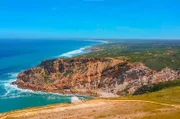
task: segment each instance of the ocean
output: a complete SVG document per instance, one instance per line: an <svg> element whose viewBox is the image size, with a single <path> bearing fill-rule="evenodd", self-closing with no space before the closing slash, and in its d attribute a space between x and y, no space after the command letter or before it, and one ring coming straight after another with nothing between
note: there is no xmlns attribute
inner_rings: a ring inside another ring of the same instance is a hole
<svg viewBox="0 0 180 119"><path fill-rule="evenodd" d="M65 103L69 102L72 96L73 95L66 95L51 93L40 92L36 92L29 90L25 90L17 88L17 86L13 85L11 85L11 82L16 80L16 78L19 72L21 72L26 69L36 66L43 60L52 59L62 57L72 57L87 52L84 48L104 43L103 41L83 40L62 40L32 39L0 39L0 113L5 112L32 107L48 105L48 104ZM88 99L89 97L77 95L80 99Z"/></svg>

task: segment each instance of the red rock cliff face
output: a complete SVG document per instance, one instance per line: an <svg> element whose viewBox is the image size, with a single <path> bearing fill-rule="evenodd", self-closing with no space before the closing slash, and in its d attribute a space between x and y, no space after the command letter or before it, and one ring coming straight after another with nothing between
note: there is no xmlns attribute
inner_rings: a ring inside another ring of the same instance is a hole
<svg viewBox="0 0 180 119"><path fill-rule="evenodd" d="M18 80L12 84L18 84L18 87L25 89L30 89L35 91L58 92L58 93L71 94L76 93L92 95L98 95L98 91L100 91L123 94L128 92L129 94L133 94L137 89L145 85L166 81L173 80L179 78L179 74L175 71L167 68L159 72L154 71L145 66L141 63L137 63L133 64L127 62L120 59L106 58L83 58L63 59L59 59L44 61L37 67L29 69L23 72L18 75Z"/></svg>

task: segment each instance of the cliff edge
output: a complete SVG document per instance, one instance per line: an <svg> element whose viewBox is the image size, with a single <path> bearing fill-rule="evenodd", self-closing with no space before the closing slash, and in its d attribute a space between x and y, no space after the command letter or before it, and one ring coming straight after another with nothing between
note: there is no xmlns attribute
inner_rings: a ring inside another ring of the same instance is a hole
<svg viewBox="0 0 180 119"><path fill-rule="evenodd" d="M150 69L141 63L129 63L125 60L120 59L116 58L87 58L83 57L81 58L76 58L64 59L60 58L52 60L43 61L39 66L26 70L18 75L18 80L12 83L15 84L19 87L25 89L30 89L36 91L53 92L65 94L85 94L93 96L100 96L101 92L105 92L110 93L122 95L134 94L136 90L142 87L142 86L156 83L174 80L178 79L180 76L179 72L171 69L170 68L166 68L158 72Z"/></svg>

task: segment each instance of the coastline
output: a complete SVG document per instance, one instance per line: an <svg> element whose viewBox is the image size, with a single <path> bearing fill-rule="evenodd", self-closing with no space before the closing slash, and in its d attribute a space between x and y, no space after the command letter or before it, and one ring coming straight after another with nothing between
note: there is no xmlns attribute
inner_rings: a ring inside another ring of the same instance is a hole
<svg viewBox="0 0 180 119"><path fill-rule="evenodd" d="M94 57L94 55L99 53L95 53L90 57L85 55L79 57L69 58L59 58L51 60L46 60L42 62L39 66L32 68L20 74L17 81L13 83L16 84L20 87L24 89L30 89L35 91L52 92L64 94L76 94L87 95L95 97L117 97L118 94L125 95L131 95L135 93L144 85L150 85L156 83L178 79L179 77L178 71L169 68L165 68L160 71L157 71L149 68L141 62L129 62L125 59L120 57ZM136 81L133 76L135 71L136 76ZM146 81L143 81L145 77ZM133 80L133 82L130 81ZM120 79L119 77L120 74Z"/></svg>
<svg viewBox="0 0 180 119"><path fill-rule="evenodd" d="M91 52L93 48L91 47L96 47L97 45L101 45L109 43L109 41L101 40L77 40L80 41L87 41L94 42L103 43L101 44L97 44L89 46L85 46L78 49L74 50L64 53L61 54L56 57L55 59L58 58L72 58L78 56L80 56L84 54L89 53ZM17 87L14 88L17 88L19 90L25 90L31 92L35 92L35 93L37 92L42 93L42 91L35 91L26 89L22 89ZM13 77L17 79L17 77L20 72L16 73L12 73L14 74ZM64 95L64 94L49 92L45 92L43 93L48 93L57 94ZM13 82L11 79L11 82L8 83L11 84L16 80L14 78ZM23 72L22 70L21 72ZM16 84L15 86L17 86ZM67 95L69 95L68 93ZM78 93L77 95L79 95Z"/></svg>
<svg viewBox="0 0 180 119"><path fill-rule="evenodd" d="M180 109L179 105L177 105L172 101L172 104L168 101L172 98L168 98L168 96L171 97L171 95L162 92L162 93L157 92L153 93L148 93L144 95L132 96L128 96L116 97L102 91L101 94L104 96L99 96L99 98L94 98L91 100L84 101L76 103L71 104L63 103L50 104L42 106L37 106L29 107L24 109L20 109L8 112L2 113L0 114L0 118L6 119L7 118L20 118L22 117L30 119L37 119L46 117L49 118L58 117L63 118L62 115L66 118L74 118L74 117L78 118L80 117L85 118L89 117L98 118L111 118L116 116L119 115L119 117L132 118L132 116L139 118L145 116L151 116L155 115L155 114L151 112L153 109L154 111L158 110L157 115L159 114L163 114L164 115L168 113L163 113L164 108L165 110L167 109L170 114L170 116L174 115L174 113L179 113ZM165 103L164 100L159 99L163 96L160 97L158 95L164 95L167 96L167 100ZM127 114L123 115L119 110L123 110L122 111L126 110ZM88 50L92 52L91 48L96 46L97 45L93 45L92 47L82 50ZM178 92L176 92L177 94L175 99L178 99ZM141 112L137 111L133 112L133 110L141 110ZM166 91L166 89L164 90L167 92L172 92L174 93L174 91ZM151 109L149 110L151 111L147 113L147 109ZM153 97L150 99L146 97ZM71 60L73 60L70 58L66 58ZM173 89L177 91L179 90L177 89ZM114 113L114 112L118 112L119 113ZM47 92L43 92L41 93L45 93ZM155 94L159 94L157 95L153 95ZM48 92L47 94L51 93ZM144 68L143 71L145 71ZM56 94L59 95L59 93ZM70 54L71 55L72 51ZM42 91L37 91L40 92ZM151 96L146 96L149 95ZM140 106L141 108L138 107ZM105 113L108 112L107 114ZM133 113L128 113L131 112Z"/></svg>
<svg viewBox="0 0 180 119"><path fill-rule="evenodd" d="M6 73L6 75L7 75L9 79L7 80L3 80L2 79L1 84L4 88L6 92L6 93L1 96L0 98L4 100L9 99L23 98L25 96L26 98L26 94L31 95L39 95L39 96L41 95L45 97L46 96L48 97L46 98L51 98L52 95L52 98L58 97L58 98L62 96L63 96L62 98L64 98L64 96L70 97L75 96L76 96L83 100L85 100L93 98L86 95L74 94L63 94L50 92L36 91L25 89L20 88L16 85L12 85L11 83L17 80L17 74L19 74L19 73L24 71L25 70L21 70L20 72L13 71L12 73ZM70 52L71 57L72 57L83 54L89 52L86 48L87 48L97 45L105 43L101 41L94 41L96 42L98 42L93 45L84 47L78 49L63 53L60 55L64 54L68 54ZM32 106L22 107L25 108L38 107L38 105L36 105L34 106ZM56 104L58 103L52 103L52 101L47 105ZM65 102L60 102L57 104L61 103L59 104L63 103L67 103ZM17 95L14 93L18 92L18 94ZM80 41L84 41L86 40L82 40ZM75 51L79 51L78 53ZM21 109L23 108L19 108L17 109ZM53 59L53 57L50 58ZM39 105L39 106L43 106L41 105ZM2 112L0 113L3 113L4 111ZM6 112L8 112L9 111L5 111ZM94 42L93 40L91 41ZM92 44L94 43L89 43ZM57 59L57 56L56 57Z"/></svg>
<svg viewBox="0 0 180 119"><path fill-rule="evenodd" d="M55 58L70 58L83 55L83 54L90 53L92 51L93 47L96 47L98 45L108 44L109 42L110 41L102 40L83 40L82 41L84 41L97 42L102 44L97 44L89 46L85 46L78 49L74 50L61 54ZM80 41L82 40L78 40Z"/></svg>
<svg viewBox="0 0 180 119"><path fill-rule="evenodd" d="M80 41L84 41L97 42L102 44L97 44L89 46L87 46L74 50L61 54L57 57L54 59L63 58L72 58L78 56L80 56L84 54L92 52L97 45L99 45L108 44L109 42L110 41L100 40L78 40ZM16 79L12 80L7 84L12 86L11 87L16 89L17 90L24 92L28 92L36 94L49 94L56 95L71 96L84 97L88 97L86 98L91 99L96 97L98 96L93 96L87 93L78 94L80 93L71 94L58 92L54 91L56 92L48 91L38 91L30 89L24 89L19 87L15 84L13 84L17 79L17 75L22 72L24 72L22 71L18 73L16 73ZM101 92L101 95L99 97L109 98L110 97L117 97L117 95L113 95L112 93Z"/></svg>
<svg viewBox="0 0 180 119"><path fill-rule="evenodd" d="M75 94L64 94L52 92L35 91L28 89L24 89L20 88L16 85L12 85L13 82L17 80L17 78L18 74L24 71L23 69L21 72L12 73L8 73L9 76L10 74L11 79L7 81L5 81L6 84L4 85L9 85L7 86L23 92L27 92L39 94L49 94L64 95L71 96ZM74 50L61 54L57 57L55 58L71 58L76 56L83 55L83 54L91 52L90 48L91 50L91 47L97 46L95 45L92 46L87 46ZM98 42L103 43L106 41L95 41ZM84 95L77 94L77 96L82 96ZM87 41L94 41L92 40L84 40Z"/></svg>

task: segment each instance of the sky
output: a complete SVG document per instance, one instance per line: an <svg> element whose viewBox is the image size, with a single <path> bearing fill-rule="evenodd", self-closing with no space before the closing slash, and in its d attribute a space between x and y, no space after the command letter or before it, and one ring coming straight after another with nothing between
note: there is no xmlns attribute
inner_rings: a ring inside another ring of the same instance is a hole
<svg viewBox="0 0 180 119"><path fill-rule="evenodd" d="M131 39L180 39L180 0L0 0L0 38L94 38Z"/></svg>

